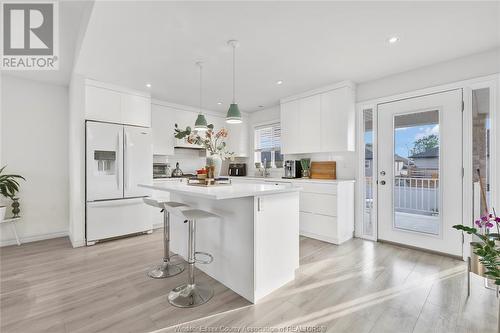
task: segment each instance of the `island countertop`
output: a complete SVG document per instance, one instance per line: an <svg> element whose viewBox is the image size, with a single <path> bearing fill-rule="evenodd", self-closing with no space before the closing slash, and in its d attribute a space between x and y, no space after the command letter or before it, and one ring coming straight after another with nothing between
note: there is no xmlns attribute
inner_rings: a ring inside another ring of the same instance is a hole
<svg viewBox="0 0 500 333"><path fill-rule="evenodd" d="M139 184L138 186L156 190L177 193L203 198L217 200L229 199L276 194L281 193L287 193L300 191L300 188L283 185L265 184L260 184L254 183L244 184L216 185L210 187L192 186L182 182L163 182L165 183L152 185L150 184Z"/></svg>

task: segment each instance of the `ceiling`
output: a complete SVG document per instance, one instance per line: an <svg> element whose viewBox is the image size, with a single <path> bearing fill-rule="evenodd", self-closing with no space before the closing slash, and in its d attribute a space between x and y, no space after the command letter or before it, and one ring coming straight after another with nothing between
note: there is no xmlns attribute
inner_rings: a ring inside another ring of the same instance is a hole
<svg viewBox="0 0 500 333"><path fill-rule="evenodd" d="M204 107L211 110L226 111L232 97L232 50L225 44L228 39L238 39L241 45L237 50L237 101L243 111L256 111L261 104L266 107L277 104L280 98L343 80L352 80L358 83L491 49L500 46L500 4L496 2L306 2L199 2L135 1L100 1L95 3L87 28L75 70L92 78L146 91L145 83L152 83L152 97L175 103L197 106L199 102L197 60L204 60ZM400 36L400 42L391 45L386 40L393 35ZM283 85L277 85L276 80L283 80Z"/></svg>

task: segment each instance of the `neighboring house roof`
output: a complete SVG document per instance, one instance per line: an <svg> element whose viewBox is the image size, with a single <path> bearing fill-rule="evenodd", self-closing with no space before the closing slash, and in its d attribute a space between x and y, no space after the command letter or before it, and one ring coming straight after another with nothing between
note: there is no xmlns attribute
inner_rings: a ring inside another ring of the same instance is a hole
<svg viewBox="0 0 500 333"><path fill-rule="evenodd" d="M399 162L405 162L403 163L408 164L409 160L408 159L401 156L397 154L394 154L394 161Z"/></svg>
<svg viewBox="0 0 500 333"><path fill-rule="evenodd" d="M365 160L371 160L373 159L373 155L372 146L371 144L367 144L366 146L365 144ZM394 154L394 160L397 162L403 162L406 164L410 163L409 162L409 160L397 154Z"/></svg>
<svg viewBox="0 0 500 333"><path fill-rule="evenodd" d="M428 149L426 151L409 156L409 158L435 158L439 157L439 147L436 147Z"/></svg>

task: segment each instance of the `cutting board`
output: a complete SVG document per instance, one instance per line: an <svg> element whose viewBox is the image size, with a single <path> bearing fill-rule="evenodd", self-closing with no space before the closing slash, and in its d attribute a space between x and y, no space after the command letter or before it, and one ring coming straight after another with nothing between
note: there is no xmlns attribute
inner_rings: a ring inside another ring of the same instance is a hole
<svg viewBox="0 0 500 333"><path fill-rule="evenodd" d="M334 161L322 161L314 162L315 161L311 162L311 173L310 175L311 179L328 179L335 180L336 178L336 162Z"/></svg>

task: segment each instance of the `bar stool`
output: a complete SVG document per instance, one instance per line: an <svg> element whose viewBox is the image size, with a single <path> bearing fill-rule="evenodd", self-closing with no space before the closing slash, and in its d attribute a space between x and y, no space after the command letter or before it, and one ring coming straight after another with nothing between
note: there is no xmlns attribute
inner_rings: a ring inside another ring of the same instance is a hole
<svg viewBox="0 0 500 333"><path fill-rule="evenodd" d="M170 213L169 209L180 207L189 207L182 203L164 200L160 199L148 198L143 198L144 203L157 208L160 208L163 213L164 227L163 233L164 235L164 253L163 260L162 264L156 266L155 268L148 272L148 276L152 278L159 279L174 276L181 273L185 268L181 265L172 263L170 255Z"/></svg>
<svg viewBox="0 0 500 333"><path fill-rule="evenodd" d="M219 218L219 216L203 210L179 207L180 208L175 208L179 213L179 215L183 216L189 224L188 239L188 282L175 288L169 293L168 298L169 303L177 307L188 308L195 307L203 304L210 300L213 296L213 290L211 287L201 284L195 283L194 271L195 267L195 263L208 264L213 261L213 256L209 253L197 251L195 242L196 236L196 222L208 218ZM208 258L205 260L197 259L197 255L203 255Z"/></svg>

